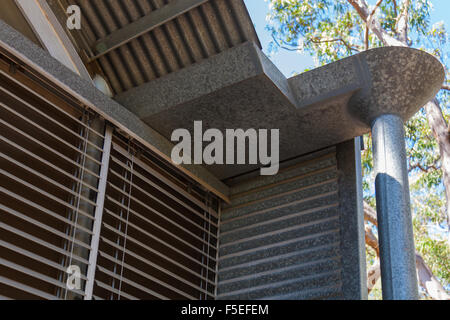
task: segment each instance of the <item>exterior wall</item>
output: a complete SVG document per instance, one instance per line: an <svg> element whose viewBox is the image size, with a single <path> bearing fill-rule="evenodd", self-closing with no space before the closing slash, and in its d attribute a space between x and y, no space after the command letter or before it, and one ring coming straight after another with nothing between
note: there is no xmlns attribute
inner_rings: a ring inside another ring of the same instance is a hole
<svg viewBox="0 0 450 320"><path fill-rule="evenodd" d="M364 246L362 218L362 202L361 193L357 191L360 186L360 166L356 166L356 151L359 144L359 138L285 164L278 175L265 177L257 176L242 177L230 182L232 186L231 204L224 207L221 214L219 242L219 252L218 299L365 299L365 283Z"/></svg>
<svg viewBox="0 0 450 320"><path fill-rule="evenodd" d="M341 237L342 270L344 275L343 280L343 295L345 299L367 299L367 279L365 253L365 237L362 186L361 149L360 137L337 145L337 158L339 177Z"/></svg>

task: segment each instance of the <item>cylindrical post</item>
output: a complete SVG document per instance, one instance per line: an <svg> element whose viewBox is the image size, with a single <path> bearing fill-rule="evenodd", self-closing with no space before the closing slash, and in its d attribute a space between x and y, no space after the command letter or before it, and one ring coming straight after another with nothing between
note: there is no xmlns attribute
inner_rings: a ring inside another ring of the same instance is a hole
<svg viewBox="0 0 450 320"><path fill-rule="evenodd" d="M418 299L418 290L415 263L415 252L412 223L405 144L404 124L401 118L395 115L382 115L372 123L373 153L376 178L375 182L378 223L378 231L380 244L381 272L383 299L394 300L411 300Z"/></svg>

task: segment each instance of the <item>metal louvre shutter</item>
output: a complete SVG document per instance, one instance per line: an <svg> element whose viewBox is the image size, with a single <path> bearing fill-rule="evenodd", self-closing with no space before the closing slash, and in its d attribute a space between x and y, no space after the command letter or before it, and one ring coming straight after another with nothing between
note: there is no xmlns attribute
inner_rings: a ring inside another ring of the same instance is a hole
<svg viewBox="0 0 450 320"><path fill-rule="evenodd" d="M118 133L92 110L83 108L81 103L50 81L15 58L0 51L0 300L5 299L215 299L219 200L168 163L162 160L133 140ZM68 290L67 284L69 266L79 266L81 273L81 289Z"/></svg>
<svg viewBox="0 0 450 320"><path fill-rule="evenodd" d="M71 104L28 78L23 70L0 60L0 295L5 299L81 299L84 295L83 289L86 279L93 221L96 204L98 178L103 142L103 126L88 112ZM70 264L81 267L81 277L82 289L72 291L66 290L67 268Z"/></svg>
<svg viewBox="0 0 450 320"><path fill-rule="evenodd" d="M217 210L218 200L191 185L171 168L165 167L142 149L116 134L113 138L98 252L98 256L93 297L97 299L215 299L218 217Z"/></svg>

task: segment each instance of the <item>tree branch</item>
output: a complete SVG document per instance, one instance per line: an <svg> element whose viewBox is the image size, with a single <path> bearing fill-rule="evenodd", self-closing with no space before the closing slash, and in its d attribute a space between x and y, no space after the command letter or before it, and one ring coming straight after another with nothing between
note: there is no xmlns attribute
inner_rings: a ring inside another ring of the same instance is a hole
<svg viewBox="0 0 450 320"><path fill-rule="evenodd" d="M416 267L418 278L420 284L434 300L450 300L450 296L442 286L430 269L426 264L424 260L420 254L416 252Z"/></svg>
<svg viewBox="0 0 450 320"><path fill-rule="evenodd" d="M397 2L396 0L395 0L393 0L394 10L395 16L399 15L398 14L398 10L397 7L398 9Z"/></svg>
<svg viewBox="0 0 450 320"><path fill-rule="evenodd" d="M373 289L380 278L381 277L380 260L378 259L376 259L375 263L369 268L367 278L367 282L368 292L370 295L370 293Z"/></svg>
<svg viewBox="0 0 450 320"><path fill-rule="evenodd" d="M444 118L442 110L439 104L439 102L436 98L431 101L425 105L425 109L429 125L437 142L438 142L441 159L442 180L445 187L446 197L446 201L447 223L450 228L450 142L450 138L449 125Z"/></svg>
<svg viewBox="0 0 450 320"><path fill-rule="evenodd" d="M379 246L377 237L374 235L372 227L367 224L365 224L365 240L366 244L373 248L376 252L378 258L379 256Z"/></svg>
<svg viewBox="0 0 450 320"><path fill-rule="evenodd" d="M382 0L378 0L374 8L370 14L367 19L366 25L365 38L365 49L368 50L369 48L369 35L370 25L376 12L376 11L382 3L384 1Z"/></svg>
<svg viewBox="0 0 450 320"><path fill-rule="evenodd" d="M323 43L334 42L342 42L347 49L351 51L361 52L360 51L360 50L355 47L353 47L347 42L342 38L331 39L327 39L312 38L310 41L317 44Z"/></svg>
<svg viewBox="0 0 450 320"><path fill-rule="evenodd" d="M373 225L378 226L377 219L377 214L375 210L366 202L364 200L364 219L367 221L371 222Z"/></svg>
<svg viewBox="0 0 450 320"><path fill-rule="evenodd" d="M362 19L362 20L366 22L369 14L368 13L368 6L365 0L348 0L348 1L355 9Z"/></svg>
<svg viewBox="0 0 450 320"><path fill-rule="evenodd" d="M365 227L365 240L366 244L375 250L377 256L375 262L369 269L367 272L367 286L369 295L373 289L381 276L380 262L378 238L374 235L372 227L370 227L366 222ZM374 226L378 226L376 212L368 203L364 201L364 217L365 221L370 221Z"/></svg>
<svg viewBox="0 0 450 320"><path fill-rule="evenodd" d="M273 34L272 33L272 38L276 45L281 48L289 51L298 51L298 48L292 47L294 48L290 48L282 45L278 42ZM286 44L289 45L291 44Z"/></svg>
<svg viewBox="0 0 450 320"><path fill-rule="evenodd" d="M439 170L435 165L431 165L426 167L423 166L419 163L412 165L411 163L410 166L410 172L415 169L419 168L422 172L427 173L431 170Z"/></svg>
<svg viewBox="0 0 450 320"><path fill-rule="evenodd" d="M402 42L389 35L387 31L383 29L379 21L377 20L373 20L369 27L383 44L389 46L401 46L406 47L409 45L405 42ZM349 4L353 6L359 15L366 24L367 25L369 15L370 15L367 3L365 0L347 0Z"/></svg>
<svg viewBox="0 0 450 320"><path fill-rule="evenodd" d="M379 246L377 237L374 235L372 227L370 227L366 222L365 227L365 243L374 249L377 255L375 263L371 266L367 272L367 282L368 294L372 291L376 284L378 280L381 276L380 265ZM372 220L373 212L366 212L366 207L367 205L367 210L372 209L368 204L364 202L365 212L365 217ZM376 224L376 218L375 220L375 226Z"/></svg>
<svg viewBox="0 0 450 320"><path fill-rule="evenodd" d="M450 91L450 85L442 85L441 89Z"/></svg>
<svg viewBox="0 0 450 320"><path fill-rule="evenodd" d="M396 32L399 36L400 41L406 43L408 42L408 18L409 14L410 0L405 0L404 2L404 6L402 12L398 18L396 30Z"/></svg>

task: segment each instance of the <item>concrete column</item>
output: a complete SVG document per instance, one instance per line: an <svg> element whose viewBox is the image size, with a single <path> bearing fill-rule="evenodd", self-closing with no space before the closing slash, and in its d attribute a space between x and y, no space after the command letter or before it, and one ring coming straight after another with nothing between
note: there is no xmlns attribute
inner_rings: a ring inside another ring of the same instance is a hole
<svg viewBox="0 0 450 320"><path fill-rule="evenodd" d="M411 300L418 299L418 290L415 263L415 250L414 246L408 177L406 157L404 128L402 119L395 115L381 115L372 124L373 152L376 178L375 182L378 222L378 230L380 245L382 290L384 299L391 300Z"/></svg>

